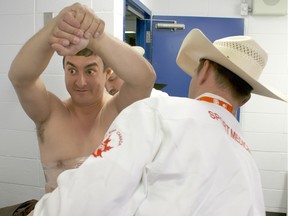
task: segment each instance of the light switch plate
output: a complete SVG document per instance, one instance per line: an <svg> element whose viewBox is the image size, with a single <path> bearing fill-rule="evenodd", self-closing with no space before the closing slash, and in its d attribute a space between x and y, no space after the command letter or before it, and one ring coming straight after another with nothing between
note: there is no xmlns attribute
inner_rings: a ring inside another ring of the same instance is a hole
<svg viewBox="0 0 288 216"><path fill-rule="evenodd" d="M54 16L52 12L44 12L44 26L53 19L53 15Z"/></svg>

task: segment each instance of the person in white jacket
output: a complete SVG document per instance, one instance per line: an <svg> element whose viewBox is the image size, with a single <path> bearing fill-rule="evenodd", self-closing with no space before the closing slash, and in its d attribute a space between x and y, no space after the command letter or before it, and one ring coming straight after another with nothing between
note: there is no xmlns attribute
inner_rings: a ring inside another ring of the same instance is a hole
<svg viewBox="0 0 288 216"><path fill-rule="evenodd" d="M264 216L265 212L259 172L250 152L249 145L245 139L235 115L238 108L247 102L253 93L287 102L287 97L261 84L258 80L267 61L267 53L251 38L247 36L233 36L217 40L213 43L198 29L193 29L185 38L179 51L176 63L193 78L190 84L189 98L169 97L152 97L134 103L120 113L109 128L101 145L78 169L65 171L58 178L58 188L51 193L47 194L37 203L34 216L77 216L81 215L90 216L94 215L109 216L221 216Z"/></svg>

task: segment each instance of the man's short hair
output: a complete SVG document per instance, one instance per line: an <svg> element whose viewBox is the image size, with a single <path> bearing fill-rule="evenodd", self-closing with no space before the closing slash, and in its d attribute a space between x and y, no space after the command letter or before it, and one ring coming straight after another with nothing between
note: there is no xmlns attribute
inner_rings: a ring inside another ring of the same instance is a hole
<svg viewBox="0 0 288 216"><path fill-rule="evenodd" d="M249 84L237 75L228 69L217 63L213 61L206 59L200 59L200 63L198 67L197 72L201 70L204 64L205 60L207 60L211 63L215 70L215 73L216 81L221 88L228 88L231 92L233 97L234 97L238 99L242 99L248 96L250 96L251 92L253 89Z"/></svg>

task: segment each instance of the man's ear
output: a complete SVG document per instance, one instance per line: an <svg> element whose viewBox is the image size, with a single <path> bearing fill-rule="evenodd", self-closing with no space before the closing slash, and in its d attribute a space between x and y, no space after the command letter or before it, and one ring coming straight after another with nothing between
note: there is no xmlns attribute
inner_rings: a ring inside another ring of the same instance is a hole
<svg viewBox="0 0 288 216"><path fill-rule="evenodd" d="M250 96L245 97L242 101L240 105L240 108L242 106L247 102L248 102L251 97L251 94L248 95Z"/></svg>
<svg viewBox="0 0 288 216"><path fill-rule="evenodd" d="M210 72L209 70L211 66L210 62L208 61L210 60L205 60L202 68L198 73L198 82L199 80L200 84L202 84L206 81L208 77Z"/></svg>
<svg viewBox="0 0 288 216"><path fill-rule="evenodd" d="M108 67L106 68L104 73L106 74L106 80L108 80L110 76L111 76L113 72L112 68Z"/></svg>

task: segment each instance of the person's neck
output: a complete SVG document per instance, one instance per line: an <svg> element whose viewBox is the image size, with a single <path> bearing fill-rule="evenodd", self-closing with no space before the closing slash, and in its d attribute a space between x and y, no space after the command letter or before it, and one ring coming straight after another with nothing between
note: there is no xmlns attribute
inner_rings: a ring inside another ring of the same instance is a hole
<svg viewBox="0 0 288 216"><path fill-rule="evenodd" d="M232 105L230 102L223 97L219 95L208 92L206 92L200 95L195 99L197 99L201 97L210 97L221 100L231 105Z"/></svg>
<svg viewBox="0 0 288 216"><path fill-rule="evenodd" d="M228 105L232 106L232 111L231 111L233 115L236 115L237 111L239 107L239 106L238 102L231 97L230 96L219 93L215 93L207 92L200 94L199 96L194 99L198 99L202 97L209 97L214 98L228 104Z"/></svg>

